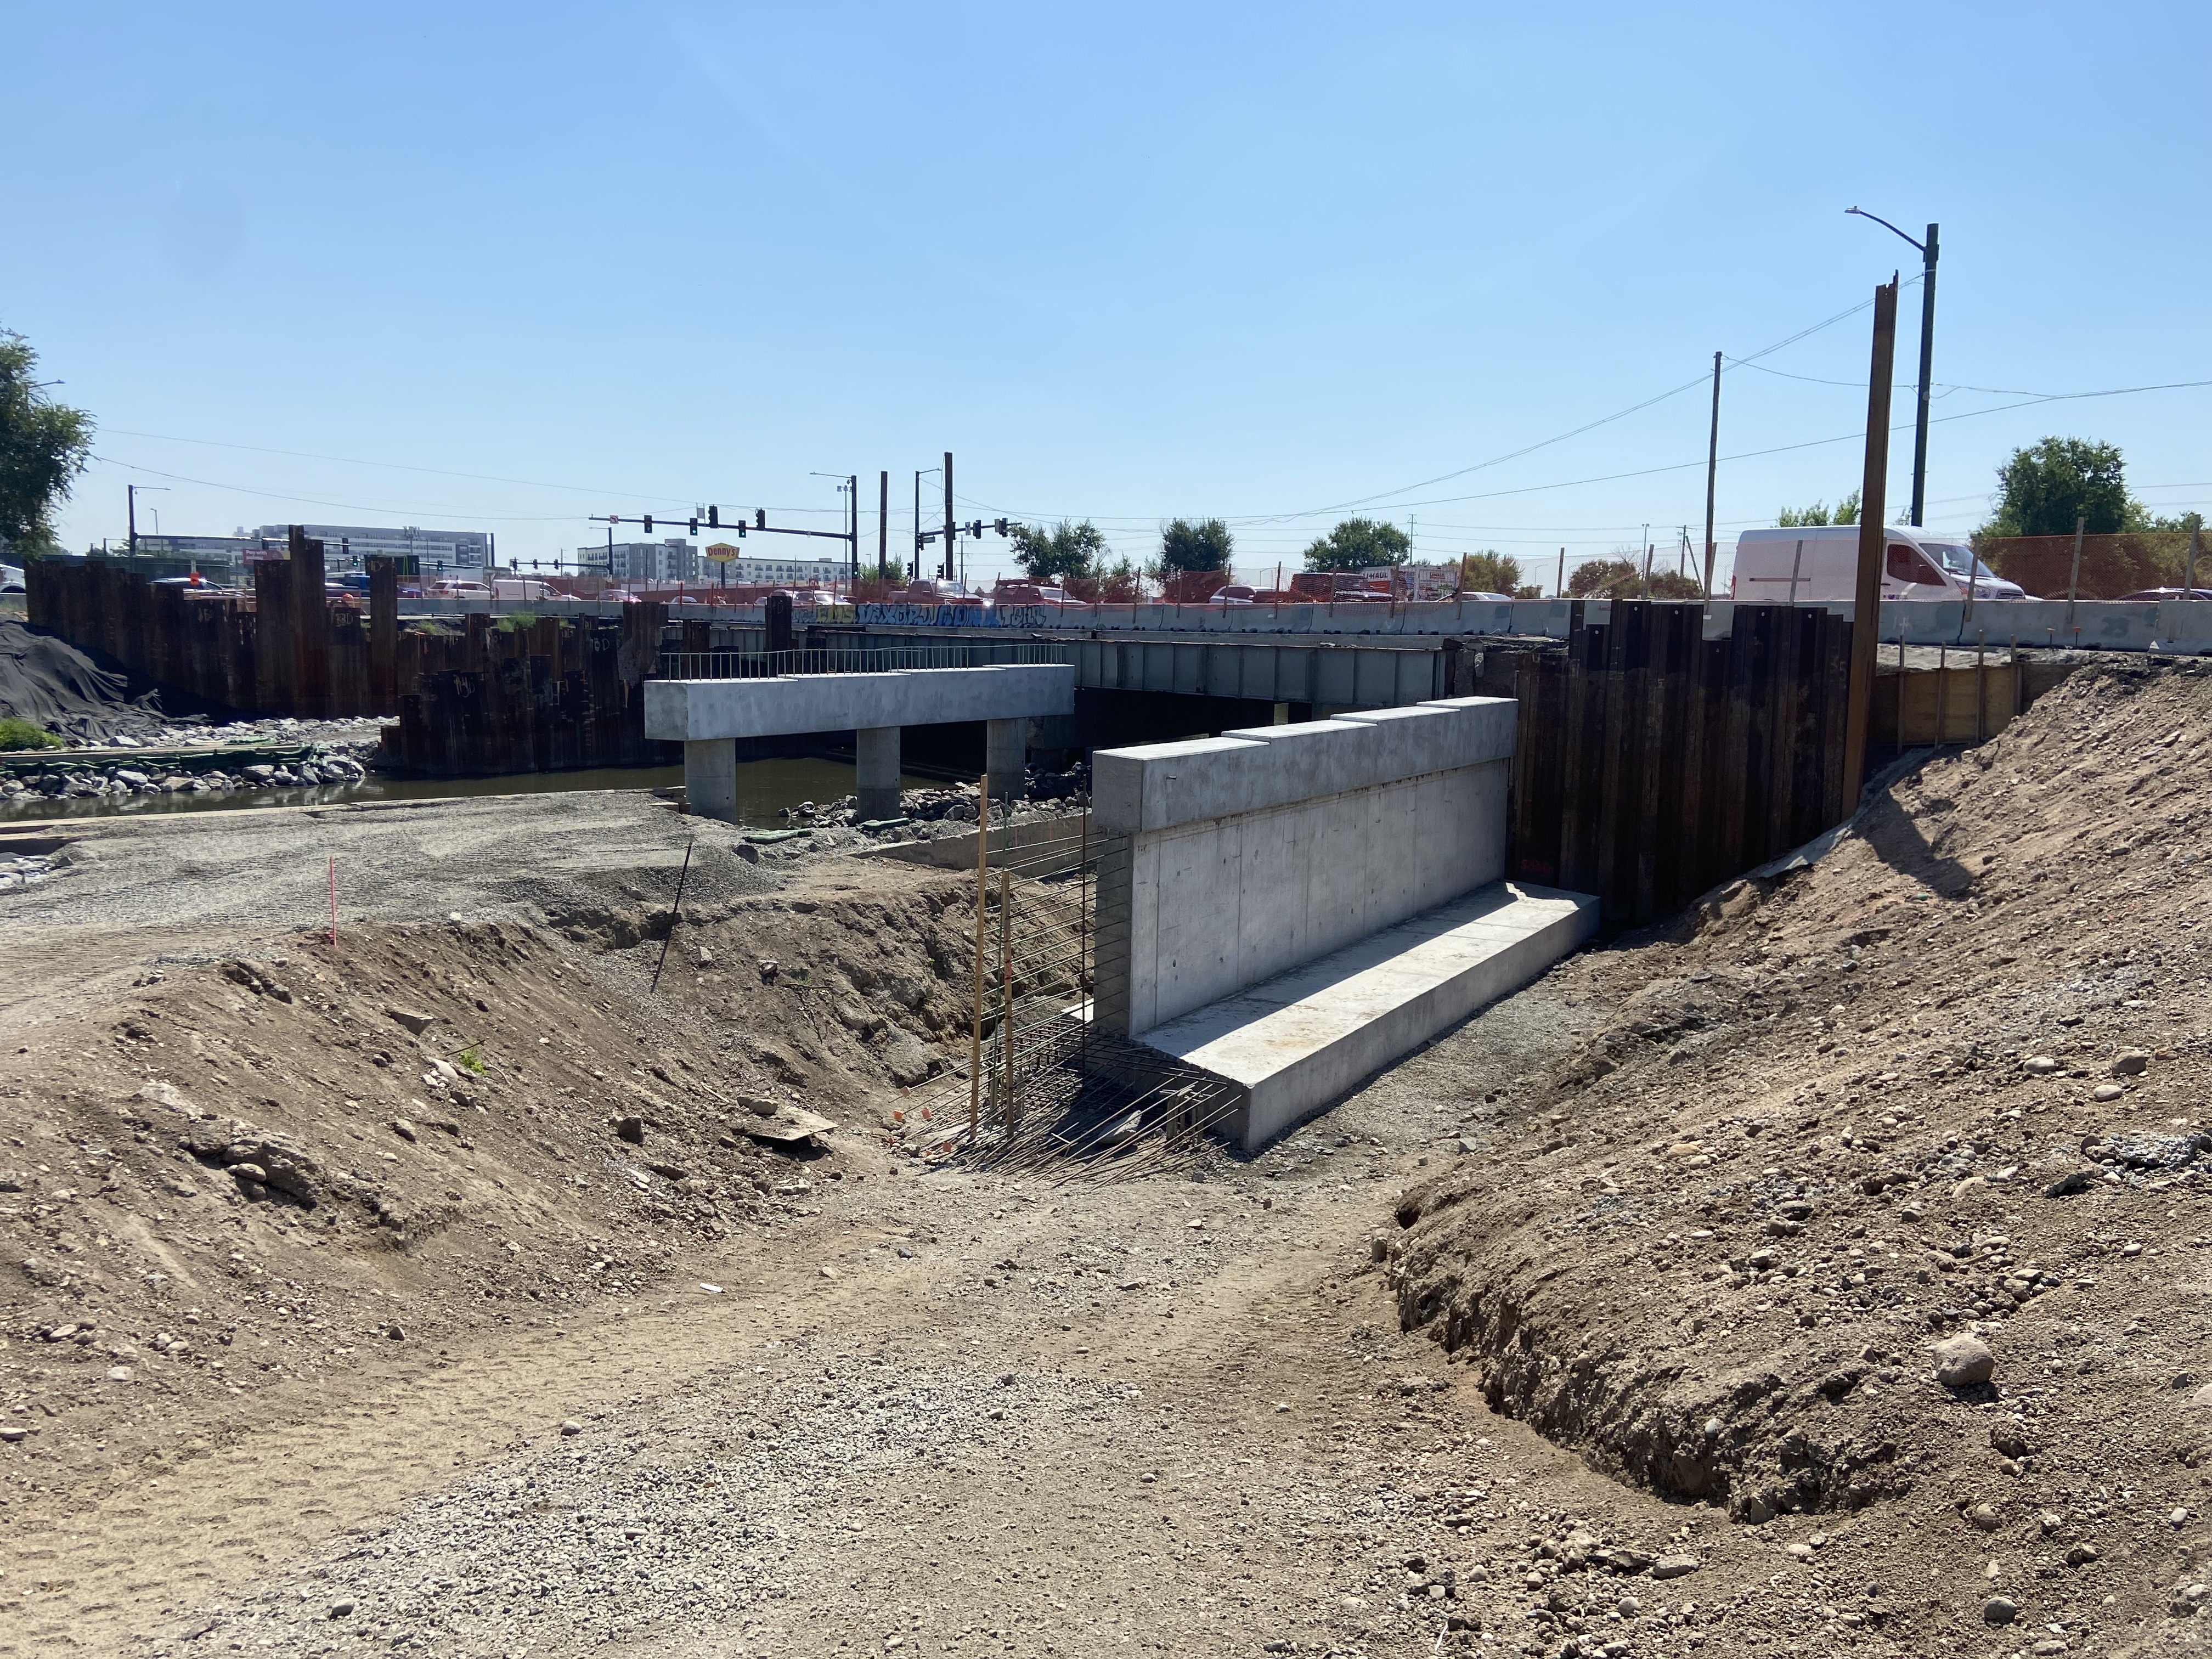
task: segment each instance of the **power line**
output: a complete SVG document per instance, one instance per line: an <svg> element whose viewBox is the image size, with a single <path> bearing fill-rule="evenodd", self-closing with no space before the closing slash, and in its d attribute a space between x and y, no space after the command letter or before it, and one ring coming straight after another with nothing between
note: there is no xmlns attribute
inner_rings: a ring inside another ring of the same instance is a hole
<svg viewBox="0 0 2212 1659"><path fill-rule="evenodd" d="M472 481L501 483L526 487L586 494L599 499L614 498L663 502L678 498L673 492L648 493L541 481L282 448L118 428L106 428L112 434L324 461L337 464L410 471ZM824 514L833 511L842 514L843 510L808 507L778 507L769 503L769 510L787 514L802 513Z"/></svg>

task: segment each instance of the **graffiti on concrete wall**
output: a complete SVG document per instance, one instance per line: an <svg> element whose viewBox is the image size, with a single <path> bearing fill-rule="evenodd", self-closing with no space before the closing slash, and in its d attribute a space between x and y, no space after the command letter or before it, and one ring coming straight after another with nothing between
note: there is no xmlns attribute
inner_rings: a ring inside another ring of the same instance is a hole
<svg viewBox="0 0 2212 1659"><path fill-rule="evenodd" d="M1038 629L1054 627L1058 614L1053 606L950 605L864 604L856 607L860 624L908 627Z"/></svg>

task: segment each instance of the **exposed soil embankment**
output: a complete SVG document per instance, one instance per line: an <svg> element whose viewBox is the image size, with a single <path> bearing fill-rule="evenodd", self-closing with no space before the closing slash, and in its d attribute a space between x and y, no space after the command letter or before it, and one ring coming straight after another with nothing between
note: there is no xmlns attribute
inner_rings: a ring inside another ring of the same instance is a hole
<svg viewBox="0 0 2212 1659"><path fill-rule="evenodd" d="M0 1235L7 1266L0 1291L0 1427L17 1439L70 1413L74 1440L130 1437L150 1392L175 1413L258 1389L305 1390L398 1344L437 1346L491 1325L556 1320L592 1302L651 1291L702 1246L808 1214L828 1182L890 1178L879 1144L899 1089L942 1067L938 1040L960 1031L968 965L956 877L855 867L842 875L687 912L671 941L669 908L568 902L550 929L499 921L349 927L336 950L308 933L276 950L150 972L87 996L82 1012L28 1032L0 1064ZM766 1144L751 1133L783 1106L836 1120L823 1143ZM646 991L667 945L660 996Z"/></svg>
<svg viewBox="0 0 2212 1659"><path fill-rule="evenodd" d="M2212 1216L2207 1096L2212 1084L2212 676L2190 666L2084 672L1986 746L1935 760L1895 785L1813 866L1731 885L1669 935L1634 938L1563 966L1547 988L1607 1010L1606 1023L1563 1064L1492 1097L1502 1124L1485 1152L1405 1195L1389 1255L1401 1316L1480 1369L1488 1400L1623 1480L1756 1523L1784 1511L1850 1510L1914 1493L1904 1513L1948 1528L1935 1547L2025 1550L2080 1600L2116 1586L2081 1570L2100 1554L2133 1556L2129 1592L2156 1598L2203 1539L2204 1466L2212 1457Z"/></svg>

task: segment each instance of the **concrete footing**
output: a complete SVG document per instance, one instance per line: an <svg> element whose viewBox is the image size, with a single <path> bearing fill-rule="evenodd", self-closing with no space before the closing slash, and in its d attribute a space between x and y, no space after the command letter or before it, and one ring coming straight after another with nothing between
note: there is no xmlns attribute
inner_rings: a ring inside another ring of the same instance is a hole
<svg viewBox="0 0 2212 1659"><path fill-rule="evenodd" d="M1359 1083L1492 1001L1529 982L1590 937L1598 926L1598 902L1589 896L1499 881L1139 1035L1138 1042L1243 1087L1246 1098L1235 1135L1247 1152L1256 1150L1332 1104Z"/></svg>
<svg viewBox="0 0 2212 1659"><path fill-rule="evenodd" d="M859 815L862 820L888 819L900 815L901 728L895 726L856 730L856 786Z"/></svg>

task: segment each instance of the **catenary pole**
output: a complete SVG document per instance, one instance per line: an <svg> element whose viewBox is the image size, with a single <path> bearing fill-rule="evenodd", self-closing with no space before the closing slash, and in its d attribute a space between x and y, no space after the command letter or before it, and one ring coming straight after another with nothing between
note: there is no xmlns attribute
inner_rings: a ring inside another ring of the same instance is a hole
<svg viewBox="0 0 2212 1659"><path fill-rule="evenodd" d="M944 535L945 540L943 575L948 580L954 577L954 549L955 530L953 517L953 458L951 452L945 452L943 459L944 499Z"/></svg>
<svg viewBox="0 0 2212 1659"><path fill-rule="evenodd" d="M1714 538L1717 453L1717 433L1719 416L1723 353L1715 351L1714 361L1705 532L1705 589L1709 599L1711 594L1715 572L1716 549Z"/></svg>
<svg viewBox="0 0 2212 1659"><path fill-rule="evenodd" d="M888 528L889 475L887 470L879 470L878 553L878 580L888 580Z"/></svg>
<svg viewBox="0 0 2212 1659"><path fill-rule="evenodd" d="M1915 528L1923 525L1929 433L1932 386L1932 346L1936 286L1939 226L1932 222L1927 226L1923 252L1923 271L1916 422L1915 456L1910 520Z"/></svg>

